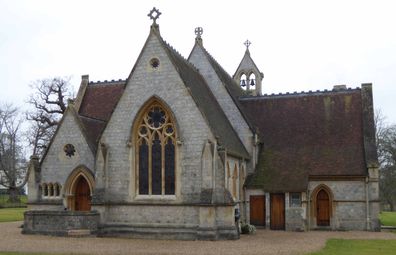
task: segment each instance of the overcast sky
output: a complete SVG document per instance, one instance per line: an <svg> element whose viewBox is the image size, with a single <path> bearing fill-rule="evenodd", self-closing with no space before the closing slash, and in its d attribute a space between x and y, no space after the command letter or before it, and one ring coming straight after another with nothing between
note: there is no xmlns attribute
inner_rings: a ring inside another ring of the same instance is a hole
<svg viewBox="0 0 396 255"><path fill-rule="evenodd" d="M28 1L0 0L0 102L12 102L23 107L30 90L29 85L32 81L55 76L71 76L73 85L77 91L82 74L88 74L93 81L127 78L149 33L151 22L147 15L154 5L163 13L158 21L162 37L187 58L194 44L194 27L201 26L205 30L202 36L204 46L225 69L229 74L233 75L245 51L244 40L249 39L252 43L249 49L254 60L264 74L263 93L272 93L332 89L333 85L342 84L355 88L364 83L373 83L375 107L381 109L390 122L396 123L395 101L396 95L396 2L390 1L303 1L248 1L202 1L174 1L156 0L134 1L73 1L40 0Z"/></svg>

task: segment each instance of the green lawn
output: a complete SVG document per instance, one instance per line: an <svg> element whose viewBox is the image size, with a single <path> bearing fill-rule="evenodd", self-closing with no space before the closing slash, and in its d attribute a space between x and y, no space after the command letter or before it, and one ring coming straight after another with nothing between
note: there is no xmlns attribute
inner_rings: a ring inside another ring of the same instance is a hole
<svg viewBox="0 0 396 255"><path fill-rule="evenodd" d="M381 212L380 215L380 220L382 225L387 226L396 226L396 212Z"/></svg>
<svg viewBox="0 0 396 255"><path fill-rule="evenodd" d="M396 240L353 240L335 239L331 239L326 242L326 246L321 251L308 254L311 255L378 255L392 255L396 254Z"/></svg>
<svg viewBox="0 0 396 255"><path fill-rule="evenodd" d="M18 207L22 207L26 206L27 200L27 196L25 195L20 195L21 203L15 203L13 204L8 202L8 195L0 195L0 208L9 208Z"/></svg>
<svg viewBox="0 0 396 255"><path fill-rule="evenodd" d="M7 222L18 221L22 221L23 219L23 214L26 210L26 208L4 208L0 209L0 222Z"/></svg>

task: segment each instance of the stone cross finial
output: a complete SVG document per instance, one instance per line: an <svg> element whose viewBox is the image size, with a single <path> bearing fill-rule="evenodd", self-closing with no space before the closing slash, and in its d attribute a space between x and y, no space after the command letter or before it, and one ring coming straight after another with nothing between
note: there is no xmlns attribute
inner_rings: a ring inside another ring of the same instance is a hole
<svg viewBox="0 0 396 255"><path fill-rule="evenodd" d="M156 24L156 21L162 13L156 8L154 6L152 10L151 10L147 16L150 17L151 20L153 20L153 24Z"/></svg>
<svg viewBox="0 0 396 255"><path fill-rule="evenodd" d="M195 34L198 36L196 37L201 37L201 36L203 33L203 28L202 27L199 27L195 28Z"/></svg>
<svg viewBox="0 0 396 255"><path fill-rule="evenodd" d="M244 43L244 45L246 46L247 50L251 44L252 43L248 40L247 39Z"/></svg>

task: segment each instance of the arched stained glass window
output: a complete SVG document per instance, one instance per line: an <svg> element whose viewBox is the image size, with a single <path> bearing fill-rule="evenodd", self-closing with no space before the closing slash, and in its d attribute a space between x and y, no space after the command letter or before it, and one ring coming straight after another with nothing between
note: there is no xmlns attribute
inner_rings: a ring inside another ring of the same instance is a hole
<svg viewBox="0 0 396 255"><path fill-rule="evenodd" d="M175 177L176 133L175 126L170 115L159 102L155 101L148 106L139 119L136 134L136 166L138 178L137 179L138 194L143 195L175 195Z"/></svg>

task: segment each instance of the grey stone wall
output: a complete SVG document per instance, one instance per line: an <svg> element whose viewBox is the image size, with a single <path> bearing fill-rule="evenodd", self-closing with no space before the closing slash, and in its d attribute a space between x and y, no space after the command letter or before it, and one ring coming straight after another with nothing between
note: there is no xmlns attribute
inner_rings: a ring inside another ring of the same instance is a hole
<svg viewBox="0 0 396 255"><path fill-rule="evenodd" d="M63 236L68 235L68 231L73 230L89 230L91 234L96 234L98 229L99 219L99 213L95 211L87 212L58 211L41 210L39 211L26 211L24 214L24 221L22 233L25 234L35 234L58 235Z"/></svg>
<svg viewBox="0 0 396 255"><path fill-rule="evenodd" d="M107 158L102 158L102 147L98 151L96 175L97 183L95 192L103 190L103 199L96 197L93 208L101 213L101 235L110 236L120 236L125 235L138 237L165 238L181 238L182 233L187 239L215 239L227 238L237 233L232 219L233 215L228 215L223 224L213 219L211 225L205 225L201 220L205 210L200 210L201 191L210 187L211 178L215 178L216 187L224 187L224 167L221 159L216 150L208 148L204 150L209 140L212 146L216 141L205 119L161 45L156 36L151 33L129 79L124 92L101 138L101 142L106 146ZM134 122L141 108L145 106L146 102L154 96L165 105L175 118L178 136L176 178L176 196L142 196L137 194L135 165L134 158L135 153L133 131ZM211 171L212 166L203 166L204 160L212 160L212 152L216 155L214 176L201 176L206 171ZM216 220L216 215L221 214L228 210L233 213L233 205L224 205L222 210L215 208L212 217ZM152 68L149 61L154 58L158 58L160 65L156 68ZM220 229L229 229L222 234ZM207 233L214 230L214 235Z"/></svg>
<svg viewBox="0 0 396 255"><path fill-rule="evenodd" d="M215 140L206 122L172 64L155 35L151 35L148 40L137 62L123 94L101 138L101 142L105 143L109 151L109 156L107 164L107 187L106 191L108 198L120 201L134 201L136 196L134 158L134 146L127 147L129 141L133 146L132 127L137 114L147 101L154 96L160 98L169 108L176 119L178 130L178 138L182 142L177 148L177 156L178 156L176 193L177 201L190 202L197 201L201 188L201 158L203 145L208 139ZM151 58L157 58L160 62L159 68L154 69L149 65ZM97 176L102 175L98 172Z"/></svg>
<svg viewBox="0 0 396 255"><path fill-rule="evenodd" d="M367 187L369 188L369 215L367 215L366 192L366 185L365 180L352 180L348 181L309 181L309 189L311 193L318 185L323 184L330 188L333 196L333 205L332 216L330 220L331 229L340 230L368 230L378 230L378 216L379 210L376 209L376 200L371 199L377 197L377 190L373 189L370 189L370 183ZM311 208L310 228L316 228L316 219L313 214L313 208ZM315 198L311 196L311 207Z"/></svg>
<svg viewBox="0 0 396 255"><path fill-rule="evenodd" d="M85 165L94 172L94 156L85 139L73 114L70 110L67 110L64 116L61 124L45 157L41 165L41 171L34 175L40 175L40 183L55 183L57 182L62 185L62 189L61 194L64 194L64 184L70 173L79 165ZM36 194L38 191L38 183L35 183L35 176L32 176L29 180L29 189L28 202L37 202L37 198L41 198L40 194ZM66 144L72 144L75 148L74 156L70 157L67 157L63 149Z"/></svg>
<svg viewBox="0 0 396 255"><path fill-rule="evenodd" d="M301 207L290 207L285 209L285 229L288 231L305 231L306 229L305 210Z"/></svg>
<svg viewBox="0 0 396 255"><path fill-rule="evenodd" d="M290 193L285 193L285 229L288 231L305 231L307 227L306 208L306 204L305 202L306 196L305 192L301 192L303 193L300 193L301 203L300 207L295 205L293 207L290 202L291 196L290 198Z"/></svg>
<svg viewBox="0 0 396 255"><path fill-rule="evenodd" d="M229 206L204 206L183 204L175 205L169 205L165 204L154 204L150 205L144 204L131 204L119 205L95 206L95 209L101 212L102 218L99 233L100 236L117 236L133 237L155 239L176 239L193 240L200 239L207 240L234 239L238 238L237 231L233 222L233 208Z"/></svg>

